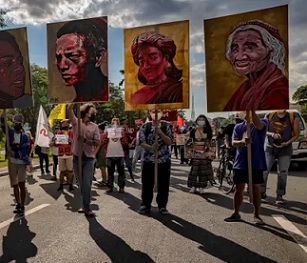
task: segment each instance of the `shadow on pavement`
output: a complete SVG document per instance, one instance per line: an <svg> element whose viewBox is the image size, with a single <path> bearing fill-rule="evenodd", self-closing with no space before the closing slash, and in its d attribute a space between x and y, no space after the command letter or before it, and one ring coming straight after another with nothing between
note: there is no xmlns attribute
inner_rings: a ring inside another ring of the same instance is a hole
<svg viewBox="0 0 307 263"><path fill-rule="evenodd" d="M44 184L40 184L40 187L42 187L44 191L54 199L57 200L61 194L60 190L59 192L58 190L57 192L58 184L52 183L48 183Z"/></svg>
<svg viewBox="0 0 307 263"><path fill-rule="evenodd" d="M27 220L23 217L11 223L8 229L6 236L3 236L3 241L2 245L3 249L3 254L0 258L0 262L12 262L14 259L16 263L21 263L28 262L27 258L28 259L36 256L38 250L36 246L32 243L32 239L37 235L30 231L27 224Z"/></svg>
<svg viewBox="0 0 307 263"><path fill-rule="evenodd" d="M177 216L172 214L165 216L153 212L147 216L149 216L154 219L160 222L169 229L186 238L198 243L200 246L199 248L205 252L225 262L234 263L243 262L242 259L249 259L248 262L253 263L276 263L276 261L270 259L246 248L228 239L214 234L200 227ZM124 196L114 196L128 205L128 207L136 212L142 201L127 192Z"/></svg>
<svg viewBox="0 0 307 263"><path fill-rule="evenodd" d="M124 240L112 233L106 229L98 222L96 218L88 218L89 226L89 231L90 235L95 242L100 248L104 252L108 255L112 263L134 263L138 262L143 263L152 263L156 262L146 254L140 251L136 251L131 248Z"/></svg>
<svg viewBox="0 0 307 263"><path fill-rule="evenodd" d="M38 182L33 176L30 177L29 175L26 179L26 180L29 185L33 185Z"/></svg>
<svg viewBox="0 0 307 263"><path fill-rule="evenodd" d="M204 199L211 203L228 209L233 210L233 198L222 194L213 193L211 192L212 193L207 193L201 196L204 198ZM273 214L278 214L286 216L287 219L295 223L301 224L303 225L307 225L307 221L304 219L292 214L287 213L287 211L281 209L287 208L285 207L278 206L279 210L278 211L267 207L262 205L260 211L260 215L270 216ZM245 213L253 213L253 207L251 204L247 203L243 203L241 207L241 211Z"/></svg>
<svg viewBox="0 0 307 263"><path fill-rule="evenodd" d="M82 206L82 202L79 190L77 189L71 192L69 192L65 189L64 191L60 191L61 195L62 193L65 199L65 200L69 203L65 204L66 209L71 211L73 212L77 212ZM99 210L99 206L96 204L91 204L91 209L95 211L97 211ZM96 191L92 191L92 196L99 196Z"/></svg>

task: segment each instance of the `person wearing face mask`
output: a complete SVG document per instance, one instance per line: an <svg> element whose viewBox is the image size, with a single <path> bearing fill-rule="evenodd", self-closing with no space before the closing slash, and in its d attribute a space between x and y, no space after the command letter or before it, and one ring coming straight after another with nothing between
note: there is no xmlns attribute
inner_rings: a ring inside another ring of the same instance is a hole
<svg viewBox="0 0 307 263"><path fill-rule="evenodd" d="M108 188L107 193L112 193L114 186L114 179L115 167L117 168L118 176L118 181L119 193L124 193L125 181L124 163L125 153L124 149L128 144L128 140L123 130L118 126L120 122L118 118L113 118L111 122L111 128L108 128L104 134L103 133L102 144L106 149L106 162L108 174L108 180L107 184Z"/></svg>
<svg viewBox="0 0 307 263"><path fill-rule="evenodd" d="M172 143L174 133L172 124L170 122L162 121L163 112L158 109L157 120L155 114L155 109L148 112L152 121L143 124L139 133L139 143L144 149L143 157L142 182L142 202L138 212L140 214L148 214L151 210L151 205L153 198L153 192L155 180L154 178L155 170L155 152L158 152L158 180L156 202L157 202L160 214L165 215L169 214L169 213L166 207L168 202L170 180L171 158L170 146ZM156 145L155 134L155 128L158 136Z"/></svg>
<svg viewBox="0 0 307 263"><path fill-rule="evenodd" d="M73 143L73 170L75 175L78 180L82 198L82 208L78 209L80 213L84 212L86 217L94 217L95 213L90 209L91 197L91 189L94 169L95 157L95 151L96 147L100 145L100 135L98 125L93 122L95 119L96 113L96 109L94 105L90 103L85 103L80 108L81 121L80 119L80 135L79 133L78 120L74 113L73 108L73 104L69 104L68 109L68 114L70 122L72 126L74 136ZM79 157L81 157L82 165L82 176L79 176Z"/></svg>
<svg viewBox="0 0 307 263"><path fill-rule="evenodd" d="M69 119L65 119L61 121L61 130L58 130L56 134L52 140L51 141L51 145L57 148L58 150L58 160L60 175L59 174L60 184L58 190L59 191L63 190L64 182L65 182L65 177L69 186L69 191L73 191L74 190L73 185L73 164L72 149L73 135L73 131L69 130Z"/></svg>
<svg viewBox="0 0 307 263"><path fill-rule="evenodd" d="M191 169L188 178L187 185L190 189L190 193L195 193L197 188L199 188L199 193L202 194L204 193L204 188L206 188L209 181L213 181L213 176L212 159L206 159L192 158L191 163ZM212 137L212 129L208 120L205 115L199 115L196 120L197 127L193 128L190 133L190 137L188 141L192 140L194 147L194 151L205 151L205 145L206 141L211 141Z"/></svg>
<svg viewBox="0 0 307 263"><path fill-rule="evenodd" d="M9 127L8 138L10 147L6 147L6 156L9 160L8 164L9 166L8 168L11 187L13 188L13 191L16 202L17 203L14 212L18 214L23 215L25 210L26 186L26 173L27 165L31 164L29 156L30 146L30 142L28 136L23 129L24 118L22 114L18 114L13 117L13 126ZM5 134L5 121L2 114L1 119L1 128Z"/></svg>

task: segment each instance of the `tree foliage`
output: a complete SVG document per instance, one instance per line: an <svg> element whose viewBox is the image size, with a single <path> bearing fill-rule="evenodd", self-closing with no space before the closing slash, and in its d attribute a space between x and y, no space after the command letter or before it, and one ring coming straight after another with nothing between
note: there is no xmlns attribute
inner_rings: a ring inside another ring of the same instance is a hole
<svg viewBox="0 0 307 263"><path fill-rule="evenodd" d="M48 116L52 108L52 106L48 104L48 78L47 69L39 67L38 65L33 64L31 65L32 85L32 91L34 104L33 107L29 107L21 109L15 110L19 113L23 114L25 118L25 122L28 122L31 128L32 135L36 130L37 119L38 117L40 105L42 105Z"/></svg>
<svg viewBox="0 0 307 263"><path fill-rule="evenodd" d="M307 118L307 85L305 85L300 87L295 91L295 92L292 97L292 100L301 106L301 112L302 116L306 122Z"/></svg>
<svg viewBox="0 0 307 263"><path fill-rule="evenodd" d="M4 10L0 9L0 28L3 28L7 26L5 23L4 14L5 16L6 12Z"/></svg>

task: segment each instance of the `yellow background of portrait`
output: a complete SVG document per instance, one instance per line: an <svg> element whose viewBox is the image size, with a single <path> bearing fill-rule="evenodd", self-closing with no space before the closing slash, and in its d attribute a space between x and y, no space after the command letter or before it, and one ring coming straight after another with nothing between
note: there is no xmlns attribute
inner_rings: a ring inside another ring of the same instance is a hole
<svg viewBox="0 0 307 263"><path fill-rule="evenodd" d="M125 63L124 67L125 75L125 110L132 110L163 109L178 109L189 108L189 21L179 21L181 22L176 22L133 28L124 30L124 53ZM176 54L173 61L177 68L182 70L183 96L183 102L179 103L148 104L135 105L131 104L131 95L143 87L145 85L139 81L137 77L139 67L134 62L131 50L131 44L134 38L138 35L145 32L151 32L154 31L172 38L176 45Z"/></svg>
<svg viewBox="0 0 307 263"><path fill-rule="evenodd" d="M24 28L21 28L9 30L0 30L2 31L0 32L5 31L9 33L14 36L18 45L20 50L23 57L23 63L25 71L25 90L24 94L32 95L31 75L29 59L28 43L27 36L27 30L24 26ZM28 106L32 106L32 103L31 105Z"/></svg>
<svg viewBox="0 0 307 263"><path fill-rule="evenodd" d="M204 19L205 42L206 75L207 89L207 112L222 112L225 106L232 95L240 85L247 78L237 75L232 66L225 56L227 39L235 26L241 22L254 19L261 20L277 28L281 36L286 51L285 66L285 74L288 79L288 5L277 7L256 11L205 20Z"/></svg>
<svg viewBox="0 0 307 263"><path fill-rule="evenodd" d="M66 22L51 23L47 25L47 33L48 67L48 97L49 103L55 104L62 103L68 103L74 100L76 95L75 90L73 86L66 86L63 81L61 74L60 74L56 64L55 51L55 45L57 38L56 36L59 29L65 24L71 21L64 21ZM108 54L105 60L101 65L101 69L105 76L108 76ZM107 23L107 17L98 17L103 20ZM107 42L108 36L106 40Z"/></svg>

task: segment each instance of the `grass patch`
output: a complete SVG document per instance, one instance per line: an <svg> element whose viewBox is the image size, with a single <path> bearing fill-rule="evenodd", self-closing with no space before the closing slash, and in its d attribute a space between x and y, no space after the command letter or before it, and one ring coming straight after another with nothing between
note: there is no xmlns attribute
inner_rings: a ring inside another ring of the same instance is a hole
<svg viewBox="0 0 307 263"><path fill-rule="evenodd" d="M0 154L0 168L8 167L7 166L7 160L5 160L5 156L2 154ZM36 155L34 155L34 158L32 160L32 164L38 164L39 162L39 157ZM52 162L53 160L52 154L50 157L49 155L49 162Z"/></svg>

